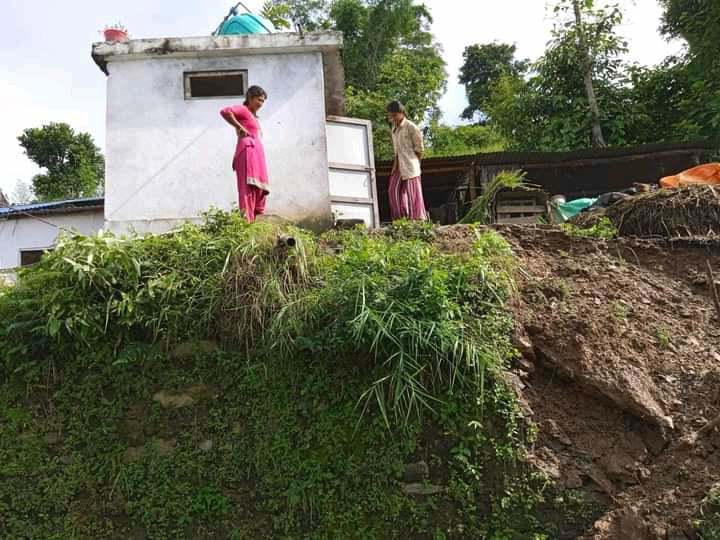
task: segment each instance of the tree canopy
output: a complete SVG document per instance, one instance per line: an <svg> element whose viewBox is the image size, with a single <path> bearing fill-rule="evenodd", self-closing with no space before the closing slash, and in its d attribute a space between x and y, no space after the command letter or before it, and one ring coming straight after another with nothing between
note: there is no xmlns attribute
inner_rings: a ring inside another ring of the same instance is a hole
<svg viewBox="0 0 720 540"><path fill-rule="evenodd" d="M720 16L720 4L712 0L661 0L666 10L663 29L669 37L682 37L689 42L687 53L679 57L670 57L657 67L640 67L626 60L627 45L616 30L622 21L622 12L617 5L601 6L592 1L560 0L556 3L557 20L552 39L543 55L530 65L528 71L514 70L508 66L522 65L512 45L495 43L468 47L461 77L466 71L474 75L462 77L469 99L468 114L480 111L484 120L507 140L510 147L515 149L551 151L584 148L603 142L615 146L699 138L717 140L720 126L720 65L717 61L720 38L718 27L708 22ZM492 58L501 68L480 70L475 67L478 58Z"/></svg>
<svg viewBox="0 0 720 540"><path fill-rule="evenodd" d="M332 2L317 0L290 0L285 3L290 9L294 21L302 20L302 27L309 29L331 29L342 32L344 40L344 60L348 114L372 120L374 127L375 156L381 159L393 156L385 108L388 102L397 99L404 103L411 118L420 123L439 117L438 102L445 88L447 75L441 52L430 31L432 19L426 6L413 0L336 0Z"/></svg>
<svg viewBox="0 0 720 540"><path fill-rule="evenodd" d="M51 123L41 127L26 129L17 139L28 157L47 172L36 175L32 180L34 195L41 201L94 196L102 190L104 183L104 159L99 149L95 144L91 135L86 133L76 133L67 123Z"/></svg>
<svg viewBox="0 0 720 540"><path fill-rule="evenodd" d="M439 116L438 103L446 85L445 63L430 31L432 19L425 5L417 5L411 0L337 0L330 11L333 28L344 32L344 60L346 69L348 114L371 118L375 127L375 153L378 158L391 158L392 151L385 107L389 101L397 99L404 103L410 117L419 123Z"/></svg>
<svg viewBox="0 0 720 540"><path fill-rule="evenodd" d="M660 0L665 10L662 30L669 37L681 38L688 42L687 52L683 57L667 59L664 75L657 75L670 81L675 91L672 96L680 115L672 127L676 133L716 140L720 139L720 63L718 59L720 52L720 27L717 23L720 19L720 3L716 0Z"/></svg>
<svg viewBox="0 0 720 540"><path fill-rule="evenodd" d="M470 121L478 114L486 118L486 105L491 93L491 83L504 75L519 77L527 71L530 63L526 60L521 61L515 58L517 46L495 42L481 45L477 44L466 47L463 53L464 62L460 71L459 81L465 86L469 104L461 116Z"/></svg>

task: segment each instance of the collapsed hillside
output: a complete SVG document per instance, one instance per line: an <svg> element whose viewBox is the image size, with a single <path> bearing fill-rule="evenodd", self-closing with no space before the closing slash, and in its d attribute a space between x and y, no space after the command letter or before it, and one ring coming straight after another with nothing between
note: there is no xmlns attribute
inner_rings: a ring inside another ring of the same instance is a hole
<svg viewBox="0 0 720 540"><path fill-rule="evenodd" d="M703 279L706 260L720 267L718 244L686 241L597 240L575 237L550 227L497 227L497 232L469 226L437 228L402 223L380 233L331 233L318 240L297 230L245 225L232 217L216 214L204 228L189 228L173 237L121 242L111 239L73 239L0 298L0 531L3 537L58 538L548 538L688 538L700 531L711 539L720 518L712 504L718 435L709 431L691 443L686 440L719 412L720 325ZM275 239L282 234L298 235L298 249L276 248Z"/></svg>
<svg viewBox="0 0 720 540"><path fill-rule="evenodd" d="M715 431L692 440L695 433L720 413L720 319L715 311L706 276L706 263L720 268L720 244L689 240L651 241L621 239L609 242L571 238L558 231L520 228L502 230L503 236L510 240L524 270L513 311L524 361L520 367L520 395L527 401L529 417L539 425L539 436L531 460L563 486L589 488L606 500L608 512L587 534L587 538L690 538L694 536L692 520L700 517L701 503L714 487L720 465L717 449L720 439Z"/></svg>

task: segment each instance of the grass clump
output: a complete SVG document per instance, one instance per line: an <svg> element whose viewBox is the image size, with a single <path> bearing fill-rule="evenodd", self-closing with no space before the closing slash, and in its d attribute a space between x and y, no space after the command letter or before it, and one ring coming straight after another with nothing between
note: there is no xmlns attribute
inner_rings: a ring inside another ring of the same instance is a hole
<svg viewBox="0 0 720 540"><path fill-rule="evenodd" d="M38 265L21 273L19 284L0 295L0 536L11 538L406 538L410 537L539 538L549 528L537 513L546 497L546 482L530 472L525 462L525 444L531 437L501 371L512 354L509 320L504 305L512 286L513 258L507 243L494 232L478 232L472 249L458 255L441 252L432 242L431 229L398 233L395 238L356 230L319 238L294 230L246 224L236 216L216 213L202 227L188 226L168 236L126 239L109 236L68 238ZM403 493L405 465L427 459L430 465L428 481L442 488L431 498ZM294 234L300 243L293 252L275 247L279 234ZM186 396L183 406L167 407L158 394Z"/></svg>
<svg viewBox="0 0 720 540"><path fill-rule="evenodd" d="M410 415L432 409L440 393L457 385L469 385L481 391L486 368L501 366L505 352L492 337L506 333L508 322L503 310L508 288L507 268L499 268L490 263L509 251L509 247L492 232L479 234L473 251L463 255L442 254L432 245L418 240L394 241L390 238L346 235L342 252L324 261L320 287L311 292L312 299L302 314L290 309L280 314L275 326L294 325L296 330L288 354L304 351L314 355L327 355L340 361L361 362L378 371L378 377L363 395L365 410L370 400L376 402L389 427L389 415L406 424Z"/></svg>
<svg viewBox="0 0 720 540"><path fill-rule="evenodd" d="M459 222L463 224L470 224L474 223L483 224L491 224L494 220L494 212L495 200L499 192L505 189L513 189L520 188L524 185L526 173L518 170L511 171L502 171L495 176L483 189L482 194L473 202L472 206L465 216Z"/></svg>
<svg viewBox="0 0 720 540"><path fill-rule="evenodd" d="M696 518L693 523L697 530L698 537L702 540L720 540L720 486L715 486L710 491L702 502Z"/></svg>
<svg viewBox="0 0 720 540"><path fill-rule="evenodd" d="M0 319L9 323L0 326L0 368L6 372L31 371L30 377L42 369L42 362L57 363L83 350L100 348L107 351L109 357L115 356L125 343L162 341L168 345L182 338L231 335L238 339L255 340L268 322L268 314L288 301L291 291L306 283L314 245L307 234L291 230L299 239L299 247L289 257L279 257L274 243L280 231L269 225L250 226L237 215L212 212L203 226L187 225L170 235L122 238L103 232L93 237L63 237L53 252L45 256L39 264L21 271L18 284L0 298Z"/></svg>
<svg viewBox="0 0 720 540"><path fill-rule="evenodd" d="M589 227L580 227L572 223L564 223L560 225L564 232L570 236L585 238L590 238L610 240L618 237L618 230L612 222L606 217L602 217Z"/></svg>

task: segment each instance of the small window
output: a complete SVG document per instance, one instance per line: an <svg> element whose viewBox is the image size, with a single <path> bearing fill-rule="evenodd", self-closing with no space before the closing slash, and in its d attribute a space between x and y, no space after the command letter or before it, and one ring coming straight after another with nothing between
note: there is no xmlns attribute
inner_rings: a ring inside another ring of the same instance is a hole
<svg viewBox="0 0 720 540"><path fill-rule="evenodd" d="M184 77L185 99L190 99L240 97L244 96L247 88L247 71L207 71L205 72L185 72Z"/></svg>
<svg viewBox="0 0 720 540"><path fill-rule="evenodd" d="M38 263L46 252L53 251L51 250L44 250L21 250L20 254L21 258L21 266L29 266Z"/></svg>

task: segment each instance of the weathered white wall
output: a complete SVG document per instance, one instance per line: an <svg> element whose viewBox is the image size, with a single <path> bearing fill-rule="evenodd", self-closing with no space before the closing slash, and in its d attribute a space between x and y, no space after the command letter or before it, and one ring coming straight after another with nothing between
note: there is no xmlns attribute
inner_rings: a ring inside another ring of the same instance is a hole
<svg viewBox="0 0 720 540"><path fill-rule="evenodd" d="M28 217L21 217L14 219L0 220L0 269L14 268L20 265L20 250L28 250L46 249L54 246L60 230L47 222L71 231L86 235L93 235L103 228L104 218L102 209L93 211L42 216L42 221Z"/></svg>
<svg viewBox="0 0 720 540"><path fill-rule="evenodd" d="M108 63L105 214L109 229L120 230L132 227L140 231L161 232L170 228L180 220L195 218L212 206L227 209L237 205L236 181L231 166L236 140L235 131L218 115L221 109L238 101L234 99L184 99L183 73L187 71L243 69L248 71L248 84L262 86L270 96L259 114L267 156L271 190L266 212L311 225L324 225L330 217L322 53L291 53L214 57L160 58L154 57L138 60L115 60Z"/></svg>

